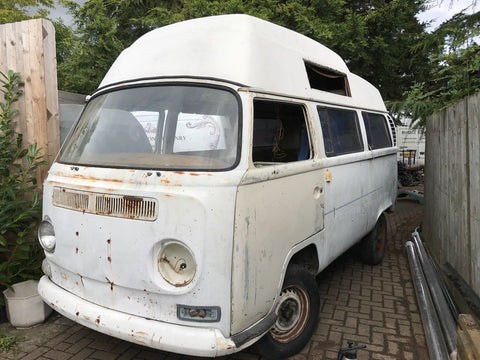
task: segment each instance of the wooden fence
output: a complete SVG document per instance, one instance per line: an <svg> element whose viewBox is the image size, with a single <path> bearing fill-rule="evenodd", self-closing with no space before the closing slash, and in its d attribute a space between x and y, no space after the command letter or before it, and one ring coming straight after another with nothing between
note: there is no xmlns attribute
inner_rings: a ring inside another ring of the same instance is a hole
<svg viewBox="0 0 480 360"><path fill-rule="evenodd" d="M24 134L24 147L35 142L38 147L43 149L42 153L50 166L59 148L59 125L55 41L55 32L52 23L43 19L37 19L21 22L4 24L0 24L0 71L7 74L8 70L19 72L24 83L23 94L14 107L20 111L16 119L18 132ZM49 167L45 166L38 170L37 178L40 185L46 176Z"/></svg>
<svg viewBox="0 0 480 360"><path fill-rule="evenodd" d="M448 263L459 273L476 294L480 296L480 92L431 117L427 121L425 184L425 201L426 207L424 223L424 236L437 261L441 264Z"/></svg>

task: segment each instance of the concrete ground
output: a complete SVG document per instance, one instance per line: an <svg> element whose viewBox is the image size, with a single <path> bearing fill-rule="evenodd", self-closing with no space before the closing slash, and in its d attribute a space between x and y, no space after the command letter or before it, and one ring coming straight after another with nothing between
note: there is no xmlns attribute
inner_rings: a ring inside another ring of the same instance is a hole
<svg viewBox="0 0 480 360"><path fill-rule="evenodd" d="M300 353L291 358L297 360L310 359L321 360L326 359L337 360L338 348L347 346L347 340L353 340L355 344L367 345L367 349L358 351L358 360L374 359L417 360L429 359L404 245L409 240L414 229L421 224L424 207L408 197L398 199L396 212L387 216L390 238L386 256L382 264L373 267L361 264L353 248L331 264L317 279L321 293L321 311L318 326L310 342ZM162 360L178 359L191 360L198 358L159 351L136 345L107 336L81 326L55 313L45 323L29 329L21 330L14 329L8 323L0 324L0 334L16 335L18 340L16 348L5 353L0 352L0 359L45 360L82 360L86 359L109 360L149 359ZM221 359L244 360L260 360L260 356L248 349L244 351Z"/></svg>

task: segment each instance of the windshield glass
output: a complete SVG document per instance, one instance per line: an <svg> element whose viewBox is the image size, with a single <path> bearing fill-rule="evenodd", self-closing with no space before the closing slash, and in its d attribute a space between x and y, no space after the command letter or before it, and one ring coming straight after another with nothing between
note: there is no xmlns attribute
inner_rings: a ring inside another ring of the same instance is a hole
<svg viewBox="0 0 480 360"><path fill-rule="evenodd" d="M177 85L158 85L154 86L127 88L106 93L92 99L88 104L70 138L62 150L60 162L72 164L113 167L157 169L219 170L233 167L236 163L238 142L239 103L234 94L226 90L206 87Z"/></svg>

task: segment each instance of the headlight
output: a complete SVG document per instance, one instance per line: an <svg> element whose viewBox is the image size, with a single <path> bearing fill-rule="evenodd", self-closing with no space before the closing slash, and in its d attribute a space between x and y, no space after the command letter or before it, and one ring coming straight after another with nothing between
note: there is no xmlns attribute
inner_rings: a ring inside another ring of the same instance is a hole
<svg viewBox="0 0 480 360"><path fill-rule="evenodd" d="M171 241L166 243L165 243L159 253L158 260L158 269L162 277L169 283L177 287L188 285L194 278L196 271L196 263L193 255L189 248L177 241Z"/></svg>
<svg viewBox="0 0 480 360"><path fill-rule="evenodd" d="M46 218L40 224L38 228L38 238L41 245L44 250L48 252L53 252L56 244L54 228L48 217L44 217Z"/></svg>

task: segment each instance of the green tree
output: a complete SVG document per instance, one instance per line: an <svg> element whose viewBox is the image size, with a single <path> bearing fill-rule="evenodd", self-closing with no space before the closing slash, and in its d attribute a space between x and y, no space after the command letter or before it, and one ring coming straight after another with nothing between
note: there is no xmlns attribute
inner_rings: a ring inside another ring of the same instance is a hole
<svg viewBox="0 0 480 360"><path fill-rule="evenodd" d="M351 71L360 75L378 87L384 98L391 101L401 99L403 91L420 79L424 79L428 72L428 54L417 48L417 44L426 36L425 24L421 24L415 16L425 9L425 1L403 0L394 1L380 0L369 2L349 1L345 26L347 33L347 41L340 41L332 47L346 58Z"/></svg>
<svg viewBox="0 0 480 360"><path fill-rule="evenodd" d="M14 0L16 1L8 0L0 0L0 24L21 21L31 19L37 17L44 17L48 15L48 11L44 9L39 9L35 15L28 15L27 8L37 8L43 6L50 8L54 5L54 0Z"/></svg>
<svg viewBox="0 0 480 360"><path fill-rule="evenodd" d="M66 62L70 57L72 55L76 40L73 30L68 26L64 24L62 20L57 21L52 21L55 29L56 49L56 54L57 64L62 64ZM63 88L60 85L59 83L59 88Z"/></svg>
<svg viewBox="0 0 480 360"><path fill-rule="evenodd" d="M65 53L66 57L63 61L58 63L58 76L59 88L64 90L87 94L91 92L96 88L110 66L121 51L130 41L119 38L119 28L130 27L127 23L119 23L118 9L122 9L122 3L130 3L119 0L114 0L107 2L99 0L90 0L81 7L72 1L63 1L73 15L77 30L75 31L76 37L71 41L72 47ZM128 30L122 33L128 34Z"/></svg>
<svg viewBox="0 0 480 360"><path fill-rule="evenodd" d="M411 119L412 125L421 128L425 126L427 117L458 102L465 97L480 91L480 45L476 42L480 33L480 13L469 15L459 13L449 20L445 22L436 30L417 45L424 51L429 53L429 70L428 75L414 84L406 90L401 101L392 103L392 110L397 116Z"/></svg>

